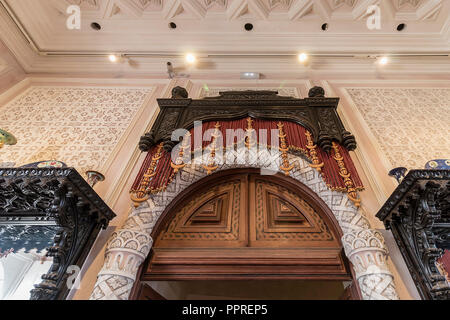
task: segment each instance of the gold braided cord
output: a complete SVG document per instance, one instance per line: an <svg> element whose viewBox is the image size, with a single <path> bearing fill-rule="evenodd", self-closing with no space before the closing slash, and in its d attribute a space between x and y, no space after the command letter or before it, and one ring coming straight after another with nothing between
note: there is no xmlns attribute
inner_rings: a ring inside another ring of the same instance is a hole
<svg viewBox="0 0 450 320"><path fill-rule="evenodd" d="M286 176L288 176L290 172L294 167L294 165L290 165L289 163L288 156L288 152L289 150L286 143L286 135L284 132L284 124L280 121L277 125L279 130L280 148L278 149L282 152L281 156L282 160L282 164L280 165L280 169L284 172Z"/></svg>
<svg viewBox="0 0 450 320"><path fill-rule="evenodd" d="M350 173L345 166L342 155L340 153L339 148L337 143L333 141L332 143L332 147L335 153L333 157L336 161L338 165L339 169L339 174L344 180L344 184L345 184L348 197L355 205L357 208L360 207L361 199L359 199L358 195L357 190L354 186L352 179L350 178L351 174Z"/></svg>
<svg viewBox="0 0 450 320"><path fill-rule="evenodd" d="M137 191L131 191L130 197L136 208L141 203L145 201L149 198L148 195L148 189L151 179L157 174L156 169L158 161L161 159L162 155L163 143L161 142L152 158L150 165L143 177L142 181L140 183Z"/></svg>

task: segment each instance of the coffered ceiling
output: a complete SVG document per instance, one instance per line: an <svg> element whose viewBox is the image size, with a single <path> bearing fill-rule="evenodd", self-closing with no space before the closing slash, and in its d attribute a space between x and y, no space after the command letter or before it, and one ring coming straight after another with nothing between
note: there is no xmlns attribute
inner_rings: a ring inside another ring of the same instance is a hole
<svg viewBox="0 0 450 320"><path fill-rule="evenodd" d="M299 51L328 55L327 60L318 57L311 65L335 64L333 55L352 53L373 54L408 53L448 53L450 49L450 1L444 0L0 0L0 27L5 27L0 35L28 72L71 71L89 72L94 64L96 72L107 72L96 64L104 64L98 57L79 59L87 54L101 54L116 53L153 55L153 59L136 59L136 64L130 67L132 72L150 71L152 62L159 66L159 71L165 71L161 64L162 59L179 56L188 51L196 52L204 61L201 70L218 70L219 66L237 55L241 58L240 63L246 59L271 59L275 58L291 63ZM66 27L67 7L72 4L79 5L81 9L81 30L70 30ZM381 30L370 30L367 26L367 8L374 4L379 5L381 14ZM250 32L244 29L245 23L253 23L253 28ZM101 30L95 30L90 26L94 21L101 26ZM407 26L403 31L397 31L397 27L401 22ZM18 35L27 39L25 44L19 45ZM26 52L25 45L34 48L34 53ZM177 27L173 30L169 25L173 21ZM329 25L324 32L321 27L324 23ZM77 69L69 64L78 63Z"/></svg>

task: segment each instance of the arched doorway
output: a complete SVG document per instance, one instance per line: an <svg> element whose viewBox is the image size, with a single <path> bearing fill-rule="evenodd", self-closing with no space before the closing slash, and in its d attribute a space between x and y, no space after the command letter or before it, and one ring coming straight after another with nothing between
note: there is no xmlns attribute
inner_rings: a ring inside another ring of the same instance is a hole
<svg viewBox="0 0 450 320"><path fill-rule="evenodd" d="M188 187L169 204L151 233L155 243L138 277L141 283L135 291L134 298L147 299L158 298L158 293L150 294L156 283L174 286L203 293L200 297L205 298L212 293L204 288L217 288L214 297L230 297L230 292L241 291L245 287L247 291L245 298L272 298L260 294L265 290L272 292L277 289L292 291L292 285L299 290L288 298L344 299L359 299L359 294L353 285L345 290L342 283L352 281L352 272L341 243L342 232L333 214L324 201L302 183L284 175L260 175L260 170L244 168L222 171L204 178ZM315 294L313 288L321 288Z"/></svg>

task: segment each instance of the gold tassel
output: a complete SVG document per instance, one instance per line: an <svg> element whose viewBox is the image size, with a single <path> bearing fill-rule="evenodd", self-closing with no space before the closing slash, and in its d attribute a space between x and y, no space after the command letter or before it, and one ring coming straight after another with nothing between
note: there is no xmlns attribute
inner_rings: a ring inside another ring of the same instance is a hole
<svg viewBox="0 0 450 320"><path fill-rule="evenodd" d="M313 140L310 132L306 130L305 134L307 139L307 144L306 146L309 151L311 159L312 159L312 164L310 164L311 167L317 169L321 174L321 170L324 165L324 163L319 160L316 149L317 147L313 142Z"/></svg>
<svg viewBox="0 0 450 320"><path fill-rule="evenodd" d="M145 202L149 197L147 190L150 183L152 177L156 176L156 167L159 160L161 159L162 155L163 143L161 142L158 147L156 152L153 156L149 167L144 175L142 180L137 191L131 191L130 197L133 202L135 207L138 207L140 203Z"/></svg>
<svg viewBox="0 0 450 320"><path fill-rule="evenodd" d="M290 172L294 167L294 165L290 165L289 163L288 156L288 151L289 149L286 142L286 135L283 130L284 126L280 121L277 125L279 130L280 147L279 150L283 153L281 154L282 160L282 164L280 167L281 170L284 171L285 175L288 176Z"/></svg>
<svg viewBox="0 0 450 320"><path fill-rule="evenodd" d="M353 184L353 182L350 177L350 173L345 166L342 155L340 153L338 145L333 140L332 145L332 147L334 151L335 155L332 157L336 160L339 167L339 175L344 179L344 183L346 187L347 191L348 198L354 203L357 208L360 207L361 199L358 198L358 194L356 189Z"/></svg>

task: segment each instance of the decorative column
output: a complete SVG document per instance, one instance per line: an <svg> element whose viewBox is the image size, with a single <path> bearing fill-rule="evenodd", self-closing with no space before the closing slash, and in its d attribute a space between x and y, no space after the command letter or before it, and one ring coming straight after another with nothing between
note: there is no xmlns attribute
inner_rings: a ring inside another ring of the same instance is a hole
<svg viewBox="0 0 450 320"><path fill-rule="evenodd" d="M105 255L105 261L101 270L98 275L96 284L90 298L92 300L127 300L135 281L139 268L149 253L153 242L153 240L150 235L157 218L155 214L152 214L153 208L148 202L144 202L138 208L134 209L121 228L114 232L107 243Z"/></svg>
<svg viewBox="0 0 450 320"><path fill-rule="evenodd" d="M384 239L380 231L372 229L365 229L347 233L342 237L342 241L346 255L352 263L355 271L357 280L364 300L398 300L399 298L397 294L392 273L389 270L387 263L388 251L385 245Z"/></svg>

